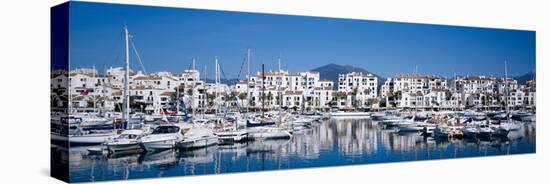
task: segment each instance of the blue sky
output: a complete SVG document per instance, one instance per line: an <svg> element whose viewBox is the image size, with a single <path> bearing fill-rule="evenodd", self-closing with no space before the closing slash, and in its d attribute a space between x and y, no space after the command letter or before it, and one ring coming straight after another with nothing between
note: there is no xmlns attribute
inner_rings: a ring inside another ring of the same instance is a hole
<svg viewBox="0 0 550 184"><path fill-rule="evenodd" d="M155 7L73 2L70 17L70 50L71 68L84 67L123 66L124 46L123 26L127 25L147 71L163 71L180 72L189 68L193 57L198 58L197 67L202 71L207 64L209 78L213 78L214 57L217 56L225 73L228 78L235 78L239 72L247 47L252 49L252 71L257 71L263 62L266 66L266 70L275 70L277 66L277 57L282 57L283 68L294 72L305 71L330 63L360 67L382 76L386 77L401 73L412 73L417 65L419 72L447 76L452 76L455 71L459 75L504 75L504 61L508 60L508 74L516 76L535 70L535 31L525 31L401 23L311 17L201 10ZM141 70L135 55L131 54L131 67L135 70Z"/></svg>

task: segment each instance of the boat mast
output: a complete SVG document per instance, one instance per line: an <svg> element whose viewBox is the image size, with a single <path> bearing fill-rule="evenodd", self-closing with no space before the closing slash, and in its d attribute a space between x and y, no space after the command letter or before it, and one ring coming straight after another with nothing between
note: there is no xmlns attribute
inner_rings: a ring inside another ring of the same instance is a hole
<svg viewBox="0 0 550 184"><path fill-rule="evenodd" d="M279 55L278 60L278 71L281 72L281 59Z"/></svg>
<svg viewBox="0 0 550 184"><path fill-rule="evenodd" d="M262 103L262 107L261 111L262 113L262 117L264 117L265 101L265 84L264 79L265 81L265 75L264 64L260 65L262 66L262 93L261 97Z"/></svg>
<svg viewBox="0 0 550 184"><path fill-rule="evenodd" d="M217 69L218 67L218 76L217 74L218 80L218 94L220 97L219 101L218 102L218 109L225 105L224 99L223 101L222 98L224 98L224 94L220 95L220 90L219 86L221 83L221 76L222 72L221 70L221 66L218 62ZM221 111L220 112L221 114Z"/></svg>
<svg viewBox="0 0 550 184"><path fill-rule="evenodd" d="M122 118L123 122L127 122L129 118L129 113L130 109L129 102L129 36L128 29L125 25L124 29L125 33L125 64L124 93L123 99L124 105Z"/></svg>
<svg viewBox="0 0 550 184"><path fill-rule="evenodd" d="M102 87L103 99L103 103L101 111L101 113L103 116L106 110L105 106L106 104L107 99L106 92L106 84L104 84L108 81L110 81L110 79L107 75L107 67L104 63L104 77L105 77L102 82ZM106 78L107 80L104 79ZM110 82L109 83L110 85Z"/></svg>
<svg viewBox="0 0 550 184"><path fill-rule="evenodd" d="M207 109L208 99L208 94L206 92L206 84L207 76L206 78L207 74L206 76L207 70L207 65L205 65L204 68L204 79L203 88L203 92L205 95L203 99L203 119L205 118L205 114Z"/></svg>
<svg viewBox="0 0 550 184"><path fill-rule="evenodd" d="M214 105L217 106L218 88L218 59L216 55L215 60L215 90ZM215 112L217 116L218 113L218 108L215 108Z"/></svg>
<svg viewBox="0 0 550 184"><path fill-rule="evenodd" d="M94 83L93 81L93 86L92 86L94 90L94 94L96 91L96 85L97 81L95 71L96 71L95 66L94 64L93 66L92 72L92 76ZM95 95L93 95L93 112L96 113L96 100L97 100Z"/></svg>
<svg viewBox="0 0 550 184"><path fill-rule="evenodd" d="M193 77L193 81L191 95L192 105L191 103L192 115L193 119L195 116L195 110L196 112L194 104L195 100L195 94L194 96L195 86L196 82L194 76ZM192 63L193 75L196 75L194 74L198 73L195 69L195 58L193 58Z"/></svg>
<svg viewBox="0 0 550 184"><path fill-rule="evenodd" d="M282 124L282 90L281 92L282 84L282 75L281 64L281 59L279 55L278 60L278 66L279 74L277 75L281 75L281 77L277 77L279 78L278 80L279 84L278 85L278 95L279 101L278 106L279 104L279 124Z"/></svg>
<svg viewBox="0 0 550 184"><path fill-rule="evenodd" d="M179 90L180 86L178 85L176 88L176 115L180 114L179 113L179 92L180 94Z"/></svg>
<svg viewBox="0 0 550 184"><path fill-rule="evenodd" d="M250 49L247 49L247 74L246 78L247 78L246 80L247 84L246 91L247 89L246 93L247 91L246 98L247 98L246 101L246 105L247 109L246 113L250 112L249 111L249 107L250 103L249 99L250 94L249 89L250 81L249 83L250 75Z"/></svg>
<svg viewBox="0 0 550 184"><path fill-rule="evenodd" d="M508 82L507 67L507 63L506 59L504 63L505 73L505 78L504 80L505 84L504 88L505 86L505 103L506 107L505 108L506 112L506 116L509 118L508 112L509 113L508 96Z"/></svg>
<svg viewBox="0 0 550 184"><path fill-rule="evenodd" d="M458 86L457 82L458 84L456 72L454 72L454 79L455 91L458 91L459 84ZM456 112L458 108L457 107L459 103L458 102L458 98L456 98L456 104L457 105L453 106L453 112L454 110L457 114L457 112Z"/></svg>

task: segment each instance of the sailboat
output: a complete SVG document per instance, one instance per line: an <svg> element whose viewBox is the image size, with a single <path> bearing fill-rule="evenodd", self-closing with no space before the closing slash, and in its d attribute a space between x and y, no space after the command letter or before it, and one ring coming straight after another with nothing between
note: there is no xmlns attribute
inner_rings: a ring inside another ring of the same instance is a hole
<svg viewBox="0 0 550 184"><path fill-rule="evenodd" d="M101 144L105 142L109 139L116 137L116 132L114 128L105 130L106 129L97 129L86 127L79 126L73 130L69 130L68 141L69 139L70 144ZM125 70L124 83L123 104L124 104L122 116L122 127L126 127L129 119L129 113L130 109L129 104L129 33L127 27L124 27L125 41Z"/></svg>
<svg viewBox="0 0 550 184"><path fill-rule="evenodd" d="M216 136L210 128L194 127L185 132L181 141L179 141L176 145L176 147L183 149L193 149L206 147L214 145L216 145L219 143L218 136Z"/></svg>
<svg viewBox="0 0 550 184"><path fill-rule="evenodd" d="M251 139L273 139L292 138L292 133L285 128L277 127L274 121L270 120L265 116L264 111L265 107L264 98L260 98L262 99L262 107L261 111L263 115L257 119L256 122L250 121L252 120L247 120L247 130ZM265 75L264 66L262 63L262 96L264 93L265 88L264 86Z"/></svg>
<svg viewBox="0 0 550 184"><path fill-rule="evenodd" d="M234 118L234 126L227 129L222 129L215 132L214 133L217 137L218 135L219 143L220 144L232 144L240 142L243 142L248 140L248 135L249 135L247 130L239 128L239 125L244 124L244 120L240 118L241 116L240 114L236 113L230 118ZM247 51L245 59L249 66L250 60L250 49L247 49ZM249 67L248 65L247 84L248 82L247 89L247 95L248 93L248 89L249 85L248 80L249 71ZM239 105L239 103L236 103L239 110L241 109ZM248 94L247 96L247 110L248 108ZM248 114L248 109L247 112Z"/></svg>
<svg viewBox="0 0 550 184"><path fill-rule="evenodd" d="M516 131L520 129L522 125L521 123L510 119L511 115L509 109L509 102L508 97L509 91L508 82L507 67L507 63L505 60L505 77L504 81L505 85L505 93L506 111L506 115L505 113L506 120L501 120L501 121L498 127L496 127L493 133L494 135L499 136L507 136L510 131Z"/></svg>

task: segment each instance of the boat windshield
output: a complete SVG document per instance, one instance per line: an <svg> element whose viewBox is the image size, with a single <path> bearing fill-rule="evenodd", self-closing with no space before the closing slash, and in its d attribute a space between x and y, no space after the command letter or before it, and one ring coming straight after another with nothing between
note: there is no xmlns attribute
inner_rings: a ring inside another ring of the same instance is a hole
<svg viewBox="0 0 550 184"><path fill-rule="evenodd" d="M140 136L133 134L125 134L123 135L122 135L118 138L125 139L136 139Z"/></svg>
<svg viewBox="0 0 550 184"><path fill-rule="evenodd" d="M179 127L175 126L160 126L162 127L158 127L155 129L154 130L152 134L162 134L173 133L177 133L180 129Z"/></svg>

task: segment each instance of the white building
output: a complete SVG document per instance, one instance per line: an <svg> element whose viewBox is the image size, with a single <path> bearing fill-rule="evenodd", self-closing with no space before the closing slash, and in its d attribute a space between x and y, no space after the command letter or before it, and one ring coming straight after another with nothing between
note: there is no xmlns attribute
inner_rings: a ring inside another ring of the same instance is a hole
<svg viewBox="0 0 550 184"><path fill-rule="evenodd" d="M371 101L378 98L378 78L370 73L365 74L360 72L353 72L345 74L339 74L338 84L338 92L344 92L353 97L351 99L347 98L352 102L346 102L344 106L340 105L343 103L338 103L338 108L349 108L350 103L354 108L369 108L372 106Z"/></svg>
<svg viewBox="0 0 550 184"><path fill-rule="evenodd" d="M415 93L420 92L423 94L428 94L433 89L447 89L447 80L442 77L426 75L413 74L411 75L399 75L391 78L387 78L387 79L381 87L381 96L384 97L392 93L399 92L397 91Z"/></svg>

